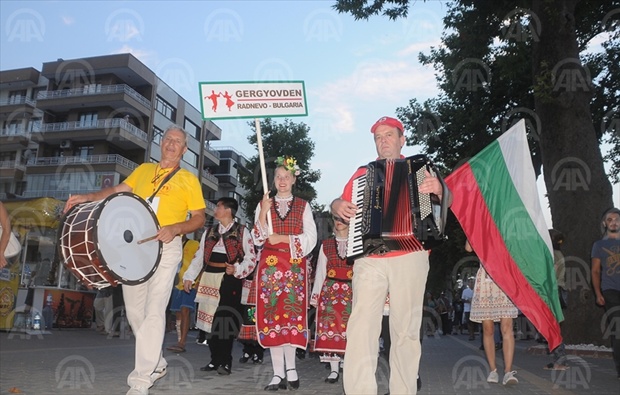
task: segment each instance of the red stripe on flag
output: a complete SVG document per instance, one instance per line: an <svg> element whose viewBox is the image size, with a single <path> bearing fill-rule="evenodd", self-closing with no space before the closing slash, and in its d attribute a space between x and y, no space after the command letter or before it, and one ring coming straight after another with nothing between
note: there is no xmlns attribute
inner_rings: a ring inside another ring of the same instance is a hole
<svg viewBox="0 0 620 395"><path fill-rule="evenodd" d="M553 313L544 301L532 287L507 249L502 236L492 217L469 164L468 162L444 179L453 195L453 201L451 208L459 221L472 247L483 264L487 272L495 282L548 341L551 350L558 346L562 341L559 325Z"/></svg>

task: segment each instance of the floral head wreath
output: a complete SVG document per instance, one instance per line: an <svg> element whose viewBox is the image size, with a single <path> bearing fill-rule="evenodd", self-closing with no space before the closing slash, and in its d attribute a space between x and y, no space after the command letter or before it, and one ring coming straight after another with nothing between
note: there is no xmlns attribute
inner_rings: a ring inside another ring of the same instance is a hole
<svg viewBox="0 0 620 395"><path fill-rule="evenodd" d="M278 167L283 167L297 177L300 173L300 169L295 158L291 156L281 156L276 158L275 162Z"/></svg>

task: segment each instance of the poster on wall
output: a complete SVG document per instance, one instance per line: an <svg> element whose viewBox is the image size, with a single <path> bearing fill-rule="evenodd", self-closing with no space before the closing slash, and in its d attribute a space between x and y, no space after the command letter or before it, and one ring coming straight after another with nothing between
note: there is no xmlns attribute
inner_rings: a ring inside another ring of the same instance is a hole
<svg viewBox="0 0 620 395"><path fill-rule="evenodd" d="M44 296L44 312L46 307L51 306L53 313L53 328L90 328L92 324L93 314L93 306L95 295L96 294L62 289L46 289Z"/></svg>

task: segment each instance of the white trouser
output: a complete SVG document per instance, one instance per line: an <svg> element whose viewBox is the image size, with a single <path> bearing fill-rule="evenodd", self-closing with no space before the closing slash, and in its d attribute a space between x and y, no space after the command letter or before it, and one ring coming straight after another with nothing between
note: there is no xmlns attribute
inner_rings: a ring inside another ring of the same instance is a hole
<svg viewBox="0 0 620 395"><path fill-rule="evenodd" d="M153 371L166 367L167 363L162 354L162 347L165 333L166 315L166 310L171 294L174 279L179 263L182 258L182 246L181 237L176 237L173 241L164 245L162 256L158 268L149 280L138 285L123 285L123 296L128 320L136 339L135 354L135 368L129 375L127 381L129 386L139 385L148 387L152 385L150 375Z"/></svg>
<svg viewBox="0 0 620 395"><path fill-rule="evenodd" d="M419 251L395 257L364 257L355 261L352 284L353 294L352 312L347 327L347 343L345 355L343 378L345 393L349 395L377 394L376 372L381 324L386 296L390 294L390 312L389 316L391 343L390 356L390 372L389 389L392 394L415 394L417 390L417 377L421 352L421 347L419 335L423 309L423 301L429 264L427 251Z"/></svg>

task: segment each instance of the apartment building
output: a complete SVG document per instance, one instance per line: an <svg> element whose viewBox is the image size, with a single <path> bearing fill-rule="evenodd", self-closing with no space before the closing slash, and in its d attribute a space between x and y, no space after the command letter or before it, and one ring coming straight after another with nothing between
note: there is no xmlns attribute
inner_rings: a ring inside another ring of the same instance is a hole
<svg viewBox="0 0 620 395"><path fill-rule="evenodd" d="M63 200L71 194L85 193L122 182L141 162L160 160L159 142L166 127L173 123L183 126L189 133L188 148L181 166L197 175L200 180L207 206L207 216L212 216L214 207L212 200L218 195L218 178L206 170L220 165L219 151L208 148L210 141L221 139L221 129L211 122L202 120L200 112L130 53L69 60L59 60L43 63L41 71L31 68L0 71L0 198L16 198L50 197Z"/></svg>
<svg viewBox="0 0 620 395"><path fill-rule="evenodd" d="M219 189L216 196L216 200L222 197L232 197L241 203L241 196L245 195L246 191L241 184L239 180L240 173L250 173L253 171L248 168L248 161L247 157L232 147L219 147L215 148L219 154L220 160L219 165L208 169L218 180ZM254 221L253 217L254 213L247 213L240 207L237 213L237 220L241 223L249 226Z"/></svg>

